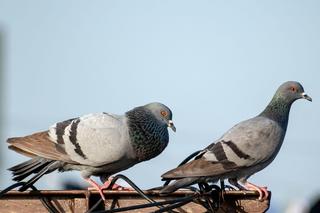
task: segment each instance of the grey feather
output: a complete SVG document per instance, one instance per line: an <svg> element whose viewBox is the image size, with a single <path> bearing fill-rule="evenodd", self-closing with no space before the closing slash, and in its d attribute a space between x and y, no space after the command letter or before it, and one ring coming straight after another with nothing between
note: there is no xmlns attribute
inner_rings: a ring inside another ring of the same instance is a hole
<svg viewBox="0 0 320 213"><path fill-rule="evenodd" d="M13 150L33 158L30 160L22 163L9 169L13 172L13 180L20 181L35 173L28 182L24 189L38 180L42 176L55 170L63 171L76 170L81 171L81 175L86 179L93 175L106 177L126 169L142 161L150 159L160 154L165 148L169 142L168 127L174 128L172 121L172 113L170 109L161 103L152 103L139 107L135 108L122 115L117 115L106 113L99 113L91 114L57 123L50 127L48 131L37 133L24 137L8 139L9 147Z"/></svg>
<svg viewBox="0 0 320 213"><path fill-rule="evenodd" d="M182 178L184 179L179 179L174 182L174 183L167 186L161 190L160 195L162 196L167 195L177 190L177 189L185 187L193 184L197 182L200 182L200 179L198 178Z"/></svg>
<svg viewBox="0 0 320 213"><path fill-rule="evenodd" d="M250 176L266 167L274 160L280 149L286 133L290 109L293 102L298 99L306 99L311 101L311 98L304 93L304 89L299 82L286 82L279 87L271 101L262 113L255 117L245 121L241 122L233 127L228 131L219 139L215 143L208 146L202 153L201 157L177 168L169 171L162 175L163 179L179 179L178 182L164 188L160 193L166 193L175 191L181 186L185 187L186 185L180 183L188 183L188 181L182 181L186 178L199 178L193 182L210 181L214 182L220 179L234 179L244 184Z"/></svg>

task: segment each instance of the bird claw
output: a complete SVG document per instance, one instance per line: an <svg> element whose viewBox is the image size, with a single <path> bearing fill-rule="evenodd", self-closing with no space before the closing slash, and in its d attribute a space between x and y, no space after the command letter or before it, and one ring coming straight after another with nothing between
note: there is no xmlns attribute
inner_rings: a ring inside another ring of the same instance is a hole
<svg viewBox="0 0 320 213"><path fill-rule="evenodd" d="M93 187L88 187L88 190L97 190L99 193L101 197L104 201L106 200L103 191L104 189L108 189L112 181L112 178L110 178L101 186L99 186L96 182L89 178L88 179L84 179ZM113 184L111 190L128 191L133 191L133 189L128 187L124 187L117 184Z"/></svg>
<svg viewBox="0 0 320 213"><path fill-rule="evenodd" d="M245 184L245 188L246 186L247 190L251 190L258 191L259 195L259 196L258 200L261 201L265 200L269 197L269 193L266 186L260 187L251 183L248 182Z"/></svg>
<svg viewBox="0 0 320 213"><path fill-rule="evenodd" d="M127 187L126 187L116 184L114 184L111 189L111 190L126 191L131 191L134 189ZM109 183L106 187L105 184L100 188L102 189L106 189L108 188L110 184Z"/></svg>
<svg viewBox="0 0 320 213"><path fill-rule="evenodd" d="M96 190L99 192L99 193L103 201L104 201L106 200L104 195L103 192L103 188L101 187L94 181L89 178L88 179L84 179L93 187L88 187L88 190L93 190L91 189Z"/></svg>
<svg viewBox="0 0 320 213"><path fill-rule="evenodd" d="M132 191L134 190L130 187L125 187L114 183L112 186L111 190L126 191ZM111 177L102 185L101 189L105 189L109 188L109 187L111 183L113 178Z"/></svg>

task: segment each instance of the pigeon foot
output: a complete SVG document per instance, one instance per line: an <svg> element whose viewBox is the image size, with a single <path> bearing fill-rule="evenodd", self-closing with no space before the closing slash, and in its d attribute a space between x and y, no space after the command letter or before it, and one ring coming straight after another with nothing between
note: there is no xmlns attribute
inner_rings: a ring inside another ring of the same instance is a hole
<svg viewBox="0 0 320 213"><path fill-rule="evenodd" d="M269 195L269 192L267 191L267 187L260 187L249 182L248 181L245 185L245 187L249 190L254 190L259 192L259 197L258 199L262 201L263 200L267 199Z"/></svg>
<svg viewBox="0 0 320 213"><path fill-rule="evenodd" d="M112 188L110 189L112 190L127 191L132 191L134 190L130 187L125 187L117 184L113 184ZM111 176L110 179L109 177L107 181L105 181L105 182L102 186L101 188L103 189L107 189L110 185L113 179Z"/></svg>
<svg viewBox="0 0 320 213"><path fill-rule="evenodd" d="M102 185L102 187L97 184L96 182L89 178L88 179L84 179L93 187L89 187L88 190L93 190L91 189L96 190L99 192L99 193L103 201L105 201L105 197L103 193L103 189L104 189Z"/></svg>

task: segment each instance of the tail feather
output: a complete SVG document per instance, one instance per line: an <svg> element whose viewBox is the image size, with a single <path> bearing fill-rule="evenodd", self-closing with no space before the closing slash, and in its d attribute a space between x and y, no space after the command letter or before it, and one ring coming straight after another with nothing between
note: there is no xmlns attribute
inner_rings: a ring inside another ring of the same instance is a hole
<svg viewBox="0 0 320 213"><path fill-rule="evenodd" d="M19 164L12 167L8 168L9 171L15 172L20 171L20 170L25 168L31 165L34 165L35 163L39 163L38 162L37 158L32 158L34 159L31 159L22 163Z"/></svg>
<svg viewBox="0 0 320 213"><path fill-rule="evenodd" d="M171 184L166 186L161 190L159 191L160 195L167 195L171 193L172 193L180 188L186 187L193 184L197 182L199 178L195 178L193 177L191 178L184 178L177 180Z"/></svg>
<svg viewBox="0 0 320 213"><path fill-rule="evenodd" d="M34 162L33 162L26 166L18 170L12 171L13 176L13 180L16 181L20 181L27 177L33 173L37 173L47 166L50 162L52 162L51 160L47 160L47 159L40 158L40 159Z"/></svg>
<svg viewBox="0 0 320 213"><path fill-rule="evenodd" d="M12 171L13 176L13 180L18 182L33 174L34 173L36 173L31 179L27 181L25 185L20 189L18 190L22 191L26 190L28 188L33 184L40 178L45 174L49 173L57 169L61 166L61 162L53 160L51 160L39 157L35 157L37 158L34 158L19 164L8 169L8 170Z"/></svg>
<svg viewBox="0 0 320 213"><path fill-rule="evenodd" d="M18 182L22 181L28 177L30 178L23 187L21 187L20 191L24 191L28 188L44 175L53 171L60 168L66 163L78 163L70 159L70 156L66 152L62 145L61 146L50 138L48 131L35 133L24 137L9 138L7 141L9 145L8 148L33 159L29 160L12 167L8 169L12 172L13 176L13 180Z"/></svg>
<svg viewBox="0 0 320 213"><path fill-rule="evenodd" d="M61 162L56 161L52 161L47 164L35 175L29 180L27 181L25 185L24 185L18 190L20 191L24 191L28 189L31 186L44 175L51 172L55 170L59 167L60 163Z"/></svg>

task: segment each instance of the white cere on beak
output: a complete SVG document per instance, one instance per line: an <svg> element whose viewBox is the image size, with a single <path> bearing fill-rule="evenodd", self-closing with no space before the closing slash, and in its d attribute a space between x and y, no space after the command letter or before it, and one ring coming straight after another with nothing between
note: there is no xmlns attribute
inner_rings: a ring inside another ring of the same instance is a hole
<svg viewBox="0 0 320 213"><path fill-rule="evenodd" d="M312 102L312 98L309 96L304 92L300 94L302 95L302 97L307 100L311 102Z"/></svg>
<svg viewBox="0 0 320 213"><path fill-rule="evenodd" d="M176 127L174 125L172 120L169 120L168 122L168 126L175 132L176 132Z"/></svg>

